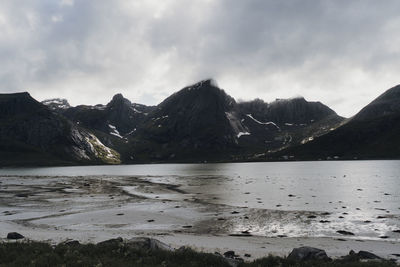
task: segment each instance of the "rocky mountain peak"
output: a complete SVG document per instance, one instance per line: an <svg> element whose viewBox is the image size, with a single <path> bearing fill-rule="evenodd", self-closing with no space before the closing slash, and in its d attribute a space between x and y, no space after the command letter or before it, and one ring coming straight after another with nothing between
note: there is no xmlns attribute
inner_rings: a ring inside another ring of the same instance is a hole
<svg viewBox="0 0 400 267"><path fill-rule="evenodd" d="M122 94L120 93L116 94L115 94L112 99L107 105L107 107L123 106L124 105L131 106L132 104L128 99L124 98Z"/></svg>
<svg viewBox="0 0 400 267"><path fill-rule="evenodd" d="M41 102L43 104L47 106L51 109L53 110L62 109L67 109L71 107L67 99L59 98L53 98L51 99L47 99Z"/></svg>
<svg viewBox="0 0 400 267"><path fill-rule="evenodd" d="M159 106L160 108L164 108L171 105L176 108L183 109L193 109L197 110L208 109L216 109L223 110L232 109L236 105L236 101L231 97L225 93L226 92L218 87L216 82L212 79L206 79L198 82L192 85L188 86L177 92L172 95L163 101Z"/></svg>

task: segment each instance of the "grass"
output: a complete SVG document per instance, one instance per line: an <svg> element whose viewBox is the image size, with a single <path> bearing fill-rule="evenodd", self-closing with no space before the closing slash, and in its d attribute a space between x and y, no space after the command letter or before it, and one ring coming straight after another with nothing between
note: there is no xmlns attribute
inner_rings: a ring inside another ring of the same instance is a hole
<svg viewBox="0 0 400 267"><path fill-rule="evenodd" d="M39 242L12 242L8 243L0 243L0 266L55 266L65 267L72 266L94 266L98 267L129 266L197 266L201 267L214 266L230 266L224 258L215 254L196 252L189 248L181 249L174 251L152 250L135 248L131 247L125 243L117 243L113 242L105 244L80 244L74 245L60 244L53 246L47 243ZM357 258L352 258L345 260L335 260L331 262L314 261L304 262L294 262L285 258L269 256L250 263L242 263L238 266L252 267L267 266L316 266L320 267L329 266L356 267L361 266L365 267L386 266L397 266L395 263L387 261L373 262L360 262Z"/></svg>

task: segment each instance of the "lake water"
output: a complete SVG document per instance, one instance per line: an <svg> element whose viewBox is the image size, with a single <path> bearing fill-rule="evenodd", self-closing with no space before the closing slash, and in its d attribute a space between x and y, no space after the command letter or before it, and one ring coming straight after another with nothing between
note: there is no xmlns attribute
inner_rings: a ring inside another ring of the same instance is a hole
<svg viewBox="0 0 400 267"><path fill-rule="evenodd" d="M176 185L183 191L196 196L202 201L213 204L260 210L270 210L287 212L327 214L303 225L302 229L288 230L292 226L287 222L276 231L291 235L307 235L322 236L331 234L333 229L344 229L358 233L356 238L367 238L371 239L386 238L393 240L400 241L400 234L392 231L400 229L400 161L323 161L319 162L284 162L250 163L196 164L159 164L139 165L95 166L0 169L0 175L75 176L97 175L112 176L139 176L143 179L155 183L171 184ZM247 226L252 228L256 234L265 235L269 231L273 231L268 223L258 222L257 225Z"/></svg>

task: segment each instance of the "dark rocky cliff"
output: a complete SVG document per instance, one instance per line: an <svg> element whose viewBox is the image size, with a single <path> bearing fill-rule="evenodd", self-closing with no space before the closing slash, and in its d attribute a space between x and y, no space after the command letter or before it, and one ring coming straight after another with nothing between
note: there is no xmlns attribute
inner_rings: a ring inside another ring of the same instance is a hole
<svg viewBox="0 0 400 267"><path fill-rule="evenodd" d="M27 93L17 93L15 94L4 94L0 95L0 144L2 148L0 155L1 165L17 164L21 163L28 164L33 164L50 165L53 163L61 164L75 162L90 162L94 163L99 162L107 162L107 148L100 144L95 136L84 130L78 127L59 114L52 111L46 106L38 102ZM24 153L14 153L17 151L24 151ZM117 163L117 156L115 160Z"/></svg>
<svg viewBox="0 0 400 267"><path fill-rule="evenodd" d="M302 146L293 147L281 152L280 157L284 154L289 154L293 155L295 159L331 159L335 158L340 159L373 159L400 158L400 86L396 86L388 90L365 107L345 124L333 131Z"/></svg>

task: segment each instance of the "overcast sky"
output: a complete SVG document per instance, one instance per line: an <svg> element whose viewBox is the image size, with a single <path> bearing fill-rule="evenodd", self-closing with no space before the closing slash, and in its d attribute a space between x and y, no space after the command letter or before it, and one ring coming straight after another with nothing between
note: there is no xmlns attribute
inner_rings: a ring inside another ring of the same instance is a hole
<svg viewBox="0 0 400 267"><path fill-rule="evenodd" d="M38 100L55 97L67 98L72 105L107 103L115 93L121 93L133 102L147 104L157 104L172 93L201 79L214 78L225 91L236 99L248 100L258 97L268 102L278 98L287 98L301 95L310 100L323 102L343 116L351 116L387 89L400 83L400 1L350 0L325 1L315 0L186 0L95 0L1 0L0 8L0 93L27 91Z"/></svg>

